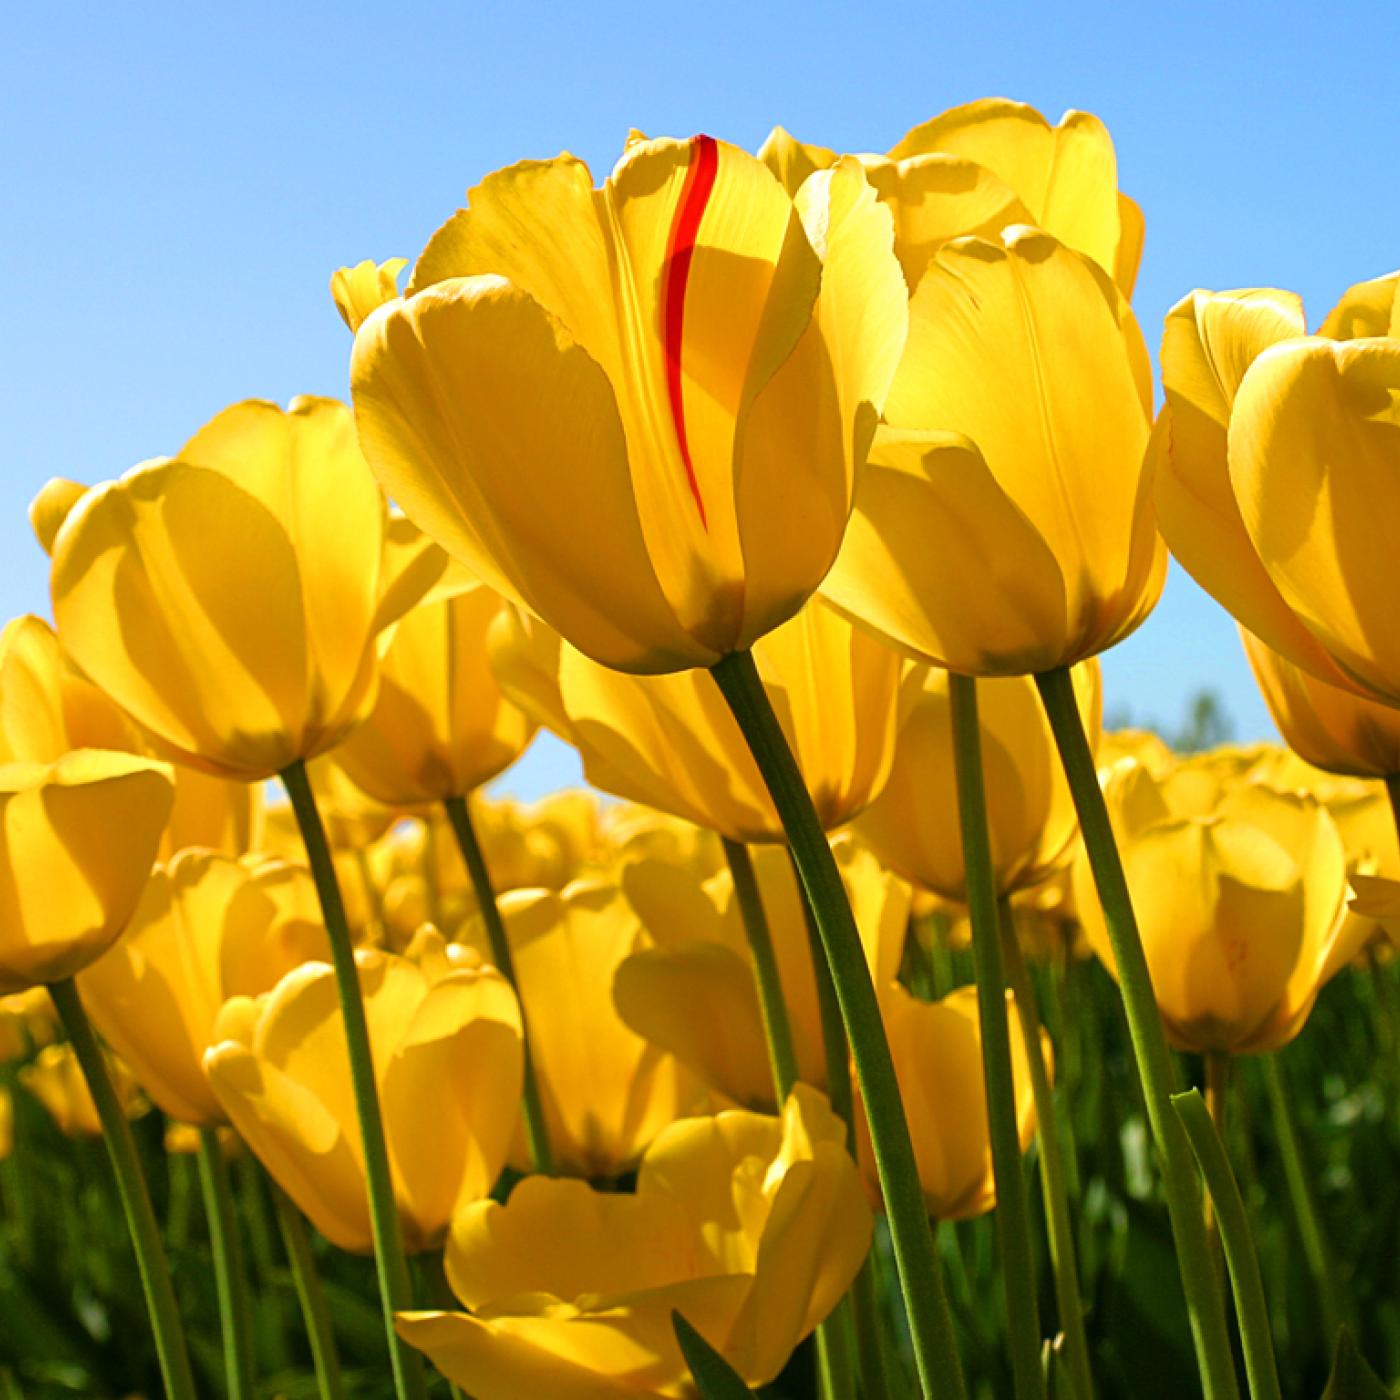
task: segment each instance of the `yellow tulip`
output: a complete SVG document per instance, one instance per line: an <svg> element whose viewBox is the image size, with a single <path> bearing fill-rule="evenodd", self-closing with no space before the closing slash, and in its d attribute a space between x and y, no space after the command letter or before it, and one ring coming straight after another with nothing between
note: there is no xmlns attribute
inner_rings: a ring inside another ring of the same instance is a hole
<svg viewBox="0 0 1400 1400"><path fill-rule="evenodd" d="M502 695L488 664L485 635L505 604L492 590L479 583L442 600L419 604L400 621L381 660L379 695L370 716L337 748L334 759L356 786L390 808L431 804L470 792L515 762L534 735L535 725Z"/></svg>
<svg viewBox="0 0 1400 1400"><path fill-rule="evenodd" d="M64 1043L46 1046L32 1063L19 1070L18 1081L42 1103L61 1132L68 1137L101 1137L103 1130L89 1087L71 1046ZM128 1118L140 1117L150 1106L142 1099L137 1081L120 1061L106 1055L109 1077L121 1108Z"/></svg>
<svg viewBox="0 0 1400 1400"><path fill-rule="evenodd" d="M1317 798L1242 779L1241 755L1229 755L1224 762L1205 759L1182 764L1175 781L1158 781L1129 759L1107 771L1107 795L1159 1008L1170 1040L1180 1048L1200 1052L1256 1053L1278 1048L1299 1033L1323 984L1354 956L1359 925L1346 919L1347 858L1335 823ZM1111 946L1085 861L1075 871L1077 906L1091 945L1112 973L1115 968Z"/></svg>
<svg viewBox="0 0 1400 1400"><path fill-rule="evenodd" d="M625 1024L613 1004L613 981L621 962L651 941L618 887L596 879L573 883L560 892L539 889L506 891L498 902L510 944L555 1166L562 1173L609 1179L630 1170L657 1133L697 1104L699 1089L674 1058L648 1043ZM465 928L463 938L489 960L489 946L478 918ZM514 1144L512 1162L523 1169L528 1155L521 1135Z"/></svg>
<svg viewBox="0 0 1400 1400"><path fill-rule="evenodd" d="M844 610L912 655L964 675L1026 675L1079 662L1122 640L1146 618L1160 593L1167 563L1147 494L1151 383L1145 348L1130 308L1093 261L1039 230L1013 226L996 241L960 239L939 250L911 298L909 339L856 500L845 544L822 592Z"/></svg>
<svg viewBox="0 0 1400 1400"><path fill-rule="evenodd" d="M398 297L397 278L407 264L407 259L392 258L378 264L366 258L354 266L340 267L330 278L330 288L333 300L342 318L352 333L357 331L366 318L382 304Z"/></svg>
<svg viewBox="0 0 1400 1400"><path fill-rule="evenodd" d="M481 1201L455 1218L445 1257L448 1280L468 1312L400 1313L399 1335L429 1356L443 1373L480 1400L513 1400L524 1395L580 1400L602 1397L680 1397L694 1392L672 1330L671 1312L676 1309L754 1386L774 1379L799 1341L835 1308L867 1252L873 1228L855 1167L845 1150L845 1127L816 1092L798 1085L779 1119L737 1110L677 1123L658 1136L642 1162L634 1195L600 1195L582 1183L533 1177L518 1186L505 1206Z"/></svg>
<svg viewBox="0 0 1400 1400"><path fill-rule="evenodd" d="M571 156L519 164L489 176L430 242L414 270L406 297L381 307L359 328L352 361L352 388L363 447L386 491L443 546L497 590L537 614L596 662L647 674L710 665L789 619L818 585L840 546L852 495L904 338L908 301L892 245L891 221L853 160L816 175L793 198L757 159L734 147L700 135L688 141L635 139L599 191L585 165Z"/></svg>
<svg viewBox="0 0 1400 1400"><path fill-rule="evenodd" d="M505 691L580 750L587 779L601 789L681 817L740 842L785 841L784 829L744 737L720 692L707 675L629 676L599 665L540 625L505 615L492 637L492 660ZM753 655L824 827L835 828L855 816L878 792L888 774L899 726L917 691L921 673L881 641L859 629L821 599L814 599L794 618L757 642Z"/></svg>
<svg viewBox="0 0 1400 1400"><path fill-rule="evenodd" d="M11 763L0 765L0 994L69 978L101 956L122 933L149 878L173 799L169 767L130 755L94 750L75 750L51 764Z"/></svg>
<svg viewBox="0 0 1400 1400"><path fill-rule="evenodd" d="M14 1121L13 1095L8 1087L0 1087L0 1161L7 1159L13 1150L14 1138L13 1131Z"/></svg>
<svg viewBox="0 0 1400 1400"><path fill-rule="evenodd" d="M617 968L611 990L622 1021L655 1045L675 1055L710 1088L743 1105L770 1110L776 1102L751 953L728 869L702 882L694 872L656 860L641 860L623 866L622 888L654 944L634 953ZM791 1026L800 1079L825 1089L826 1073L820 1010L804 904L787 851L769 847L753 851L754 869L769 928ZM902 957L910 906L909 886L884 870L870 853L845 834L832 844L877 987L882 993L894 985Z"/></svg>
<svg viewBox="0 0 1400 1400"><path fill-rule="evenodd" d="M203 1056L214 1042L215 1023L225 1002L234 996L253 997L272 990L282 977L309 959L329 960L330 950L311 877L305 869L273 860L253 868L213 851L189 849L155 871L121 941L80 976L79 987L92 1022L124 1060L155 1103L172 1118L202 1127L223 1123L224 1114L203 1071Z"/></svg>
<svg viewBox="0 0 1400 1400"><path fill-rule="evenodd" d="M1166 404L1162 427L1166 447L1156 468L1155 497L1163 535L1187 571L1262 642L1324 681L1387 695L1362 633L1378 625L1374 607L1353 616L1346 598L1375 547L1363 545L1367 525L1385 514L1372 484L1385 461L1383 411L1376 417L1386 371L1400 353L1399 275L1351 287L1313 338L1307 338L1302 303L1295 294L1277 289L1194 291L1167 316L1161 355ZM1347 559L1347 577L1339 576L1336 553ZM1363 655L1346 660L1359 645Z"/></svg>
<svg viewBox="0 0 1400 1400"><path fill-rule="evenodd" d="M939 1220L967 1219L994 1209L996 1197L988 1124L976 987L960 987L938 1002L922 1002L897 985L887 995L881 1008L910 1127L923 1192L930 1215ZM1017 1122L1022 1151L1028 1148L1035 1133L1035 1116L1025 1044L1018 1019L1012 1014L1011 1048ZM878 1199L879 1184L862 1110L858 1112L860 1163L872 1198ZM1042 1031L1042 1052L1049 1063L1049 1041Z"/></svg>
<svg viewBox="0 0 1400 1400"><path fill-rule="evenodd" d="M446 558L402 519L390 520L382 497L359 452L349 412L333 400L300 398L286 412L264 401L241 402L216 416L172 458L149 462L80 498L54 539L52 592L60 638L81 669L183 762L223 776L259 781L335 745L372 707L376 693L376 636L427 592L446 567Z"/></svg>
<svg viewBox="0 0 1400 1400"><path fill-rule="evenodd" d="M978 703L992 857L999 894L1029 887L1046 880L1062 864L1078 830L1077 817L1052 736L1033 682L1021 676L985 681L979 686ZM952 758L952 731L947 672L930 671L914 711L901 731L890 776L881 794L857 821L856 829L882 863L949 901L966 901L965 875ZM1092 744L1100 726L1101 688L1097 663L1091 661L1075 670L1074 681L1082 715Z"/></svg>
<svg viewBox="0 0 1400 1400"><path fill-rule="evenodd" d="M454 1212L489 1192L501 1170L518 1114L524 1074L518 1003L495 969L429 968L390 954L360 949L356 956L404 1246L411 1252L439 1248ZM313 961L286 975L271 993L260 999L235 998L227 1002L216 1026L220 1039L204 1058L206 1073L227 1117L252 1152L317 1228L340 1248L369 1254L372 1245L367 1189L344 1034L332 967Z"/></svg>
<svg viewBox="0 0 1400 1400"><path fill-rule="evenodd" d="M605 850L614 866L620 868L634 861L653 859L681 867L703 880L726 866L721 844L715 833L692 823L641 804L617 802L609 804L602 814L602 837Z"/></svg>

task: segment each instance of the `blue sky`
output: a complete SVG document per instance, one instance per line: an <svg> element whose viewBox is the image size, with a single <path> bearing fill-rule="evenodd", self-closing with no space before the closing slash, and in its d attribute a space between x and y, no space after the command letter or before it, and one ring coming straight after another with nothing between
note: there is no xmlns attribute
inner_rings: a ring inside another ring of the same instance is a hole
<svg viewBox="0 0 1400 1400"><path fill-rule="evenodd" d="M713 133L754 147L777 121L804 138L843 149L884 149L935 111L982 95L1031 101L1053 118L1072 105L1100 114L1116 137L1122 184L1146 209L1148 243L1134 303L1154 347L1165 310L1192 286L1282 285L1302 292L1314 324L1348 283L1400 265L1400 200L1390 70L1400 46L1400 4L1298 4L759 4L711 0L693 5L525 4L28 6L8 12L0 58L0 234L7 311L0 347L0 612L46 611L46 570L23 517L28 499L50 475L104 480L144 458L171 451L221 406L246 396L345 395L349 341L325 290L330 271L362 257L412 256L482 174L513 160L571 149L605 173L631 125L655 134ZM1271 734L1227 616L1177 571L1155 616L1104 661L1108 705L1174 723L1196 689L1216 686L1245 738ZM578 771L559 746L537 745L506 783L526 796L571 779Z"/></svg>

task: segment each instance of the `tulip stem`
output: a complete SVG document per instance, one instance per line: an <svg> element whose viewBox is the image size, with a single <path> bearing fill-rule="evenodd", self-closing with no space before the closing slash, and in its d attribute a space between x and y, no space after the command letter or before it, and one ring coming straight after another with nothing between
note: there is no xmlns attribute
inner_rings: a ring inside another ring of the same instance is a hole
<svg viewBox="0 0 1400 1400"><path fill-rule="evenodd" d="M970 917L988 1123L996 1191L995 1225L998 1243L1014 1390L1017 1400L1038 1400L1046 1394L1041 1362L1042 1342L1028 1205L1017 1120L1005 978L997 902L997 881L992 859L982 758L976 681L968 676L948 675L953 753L968 909Z"/></svg>
<svg viewBox="0 0 1400 1400"><path fill-rule="evenodd" d="M1340 1328L1349 1321L1335 1261L1320 1216L1293 1107L1284 1075L1284 1067L1276 1051L1258 1057L1270 1106L1274 1135L1282 1158L1286 1182L1306 1262L1316 1289L1327 1348L1334 1346Z"/></svg>
<svg viewBox="0 0 1400 1400"><path fill-rule="evenodd" d="M923 1393L962 1400L966 1393L953 1327L904 1109L874 985L838 868L797 765L761 681L751 653L744 651L725 657L710 670L748 744L783 825L817 925L859 1078L878 1174L883 1193Z"/></svg>
<svg viewBox="0 0 1400 1400"><path fill-rule="evenodd" d="M394 1313L412 1308L411 1284L401 1237L366 1016L352 941L331 853L303 761L297 760L281 773L302 836L329 939L346 1038L351 1081L361 1131L374 1249L383 1316L397 1400L425 1400L426 1388L420 1355L397 1338Z"/></svg>
<svg viewBox="0 0 1400 1400"><path fill-rule="evenodd" d="M275 1181L268 1180L294 1286L298 1299L311 1352L320 1400L345 1400L345 1392L340 1370L334 1330L305 1222L300 1212Z"/></svg>
<svg viewBox="0 0 1400 1400"><path fill-rule="evenodd" d="M1226 1142L1228 1088L1230 1080L1231 1058L1227 1051L1207 1051L1203 1053L1204 1077L1204 1102L1213 1127L1222 1142ZM1218 1271L1223 1269L1222 1240L1212 1192L1207 1192L1203 1204L1203 1215L1215 1265Z"/></svg>
<svg viewBox="0 0 1400 1400"><path fill-rule="evenodd" d="M210 1238L223 1341L227 1395L230 1400L253 1400L255 1393L252 1323L246 1272L228 1170L215 1128L200 1128L198 1138L198 1170Z"/></svg>
<svg viewBox="0 0 1400 1400"><path fill-rule="evenodd" d="M1072 795L1115 958L1118 984L1163 1179L1180 1273L1206 1400L1236 1400L1239 1394L1219 1278L1213 1263L1202 1214L1200 1183L1184 1127L1171 1106L1175 1076L1143 946L1106 805L1068 669L1060 668L1035 676Z"/></svg>
<svg viewBox="0 0 1400 1400"><path fill-rule="evenodd" d="M1049 1229L1048 1240L1061 1330L1064 1334L1068 1368L1077 1400L1092 1400L1094 1390L1080 1284L1072 1218L1056 1101L1043 1051L1040 1020L1034 990L1016 932L1010 902L1003 900L1000 907L1002 943L1007 971L1025 1043L1039 1138L1042 1197Z"/></svg>
<svg viewBox="0 0 1400 1400"><path fill-rule="evenodd" d="M1245 1207L1223 1140L1198 1089L1172 1096L1171 1104L1184 1127L1206 1181L1229 1271L1239 1324L1250 1394L1254 1400L1282 1400L1266 1301L1259 1264Z"/></svg>
<svg viewBox="0 0 1400 1400"><path fill-rule="evenodd" d="M130 1128L113 1086L108 1067L86 1014L75 982L70 977L49 985L53 1003L74 1050L95 1105L136 1256L168 1400L195 1400L196 1394L187 1347L167 1261L152 1203Z"/></svg>
<svg viewBox="0 0 1400 1400"><path fill-rule="evenodd" d="M552 1176L555 1168L540 1091L531 1053L527 1013L517 982L509 941L490 876L465 797L458 795L445 800L444 805L469 874L496 968L515 991L520 1005L524 1050L523 1111L527 1147L533 1172Z"/></svg>
<svg viewBox="0 0 1400 1400"><path fill-rule="evenodd" d="M798 1070L792 1032L770 930L755 876L751 857L746 846L722 836L722 847L730 870L752 960L779 1113L798 1077Z"/></svg>

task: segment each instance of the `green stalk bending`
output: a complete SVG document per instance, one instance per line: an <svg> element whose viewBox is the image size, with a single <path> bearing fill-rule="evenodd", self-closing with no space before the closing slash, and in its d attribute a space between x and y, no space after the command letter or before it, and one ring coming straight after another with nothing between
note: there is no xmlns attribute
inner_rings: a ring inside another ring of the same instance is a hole
<svg viewBox="0 0 1400 1400"><path fill-rule="evenodd" d="M397 1400L425 1400L426 1388L420 1355L398 1339L394 1314L413 1308L411 1286L401 1237L365 1011L351 937L331 853L303 761L297 760L281 773L301 833L328 934L346 1038L351 1081L361 1133L375 1258L384 1322Z"/></svg>
<svg viewBox="0 0 1400 1400"><path fill-rule="evenodd" d="M1245 1208L1222 1138L1198 1089L1174 1095L1170 1101L1187 1134L1206 1181L1231 1278L1250 1393L1254 1400L1282 1400L1262 1279Z"/></svg>
<svg viewBox="0 0 1400 1400"><path fill-rule="evenodd" d="M962 1400L966 1392L952 1324L901 1096L873 982L839 871L803 780L749 652L736 652L720 660L710 671L744 735L781 820L817 925L859 1078L879 1178L882 1189L923 1393L947 1400Z"/></svg>
<svg viewBox="0 0 1400 1400"><path fill-rule="evenodd" d="M150 1196L129 1125L114 1090L106 1062L84 1010L76 983L70 978L50 984L49 990L94 1101L136 1256L159 1362L168 1400L195 1400L196 1394L185 1338L167 1262Z"/></svg>
<svg viewBox="0 0 1400 1400"><path fill-rule="evenodd" d="M1014 1389L1017 1400L1039 1400L1045 1393L1041 1359L1042 1342L1028 1205L1018 1132L995 872L992 861L975 679L950 674L949 685L954 761L967 902L971 924L986 1101L996 1194L995 1227L998 1243Z"/></svg>
<svg viewBox="0 0 1400 1400"><path fill-rule="evenodd" d="M1001 932L1006 968L1025 1043L1039 1138L1042 1195L1049 1229L1048 1238L1061 1329L1065 1338L1066 1363L1077 1400L1092 1400L1094 1391L1080 1285L1064 1153L1055 1098L1043 1053L1040 1020L1030 977L1015 931L1009 903L1003 901L1001 908Z"/></svg>
<svg viewBox="0 0 1400 1400"><path fill-rule="evenodd" d="M509 941L466 799L459 795L445 800L444 806L469 874L496 968L516 992L519 1001L522 1021L524 1058L523 1115L527 1147L534 1172L546 1175L554 1174L554 1160L531 1050L527 1013L517 982Z"/></svg>
<svg viewBox="0 0 1400 1400"><path fill-rule="evenodd" d="M1176 1080L1122 864L1067 667L1039 674L1036 679L1075 805L1116 962L1119 989L1162 1174L1185 1299L1206 1400L1237 1400L1239 1391L1225 1318L1223 1291L1211 1258L1203 1217L1200 1185L1184 1127L1170 1106Z"/></svg>
<svg viewBox="0 0 1400 1400"><path fill-rule="evenodd" d="M296 1206L274 1181L269 1181L278 1223L300 1307L312 1356L319 1400L345 1400L345 1391L340 1369L333 1325L321 1283L305 1222Z"/></svg>
<svg viewBox="0 0 1400 1400"><path fill-rule="evenodd" d="M210 1237L224 1351L226 1387L229 1400L252 1400L255 1395L253 1334L248 1285L227 1164L215 1128L200 1128L198 1140L198 1170Z"/></svg>

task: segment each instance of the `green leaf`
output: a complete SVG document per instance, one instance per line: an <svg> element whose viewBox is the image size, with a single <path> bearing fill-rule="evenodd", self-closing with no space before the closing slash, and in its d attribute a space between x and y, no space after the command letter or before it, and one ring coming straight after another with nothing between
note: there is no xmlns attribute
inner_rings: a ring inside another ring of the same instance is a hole
<svg viewBox="0 0 1400 1400"><path fill-rule="evenodd" d="M727 1362L686 1320L678 1311L672 1310L673 1326L680 1348L699 1390L703 1400L742 1400L755 1394Z"/></svg>
<svg viewBox="0 0 1400 1400"><path fill-rule="evenodd" d="M1391 1393L1357 1350L1349 1329L1344 1326L1339 1329L1331 1376L1321 1400L1393 1400Z"/></svg>

